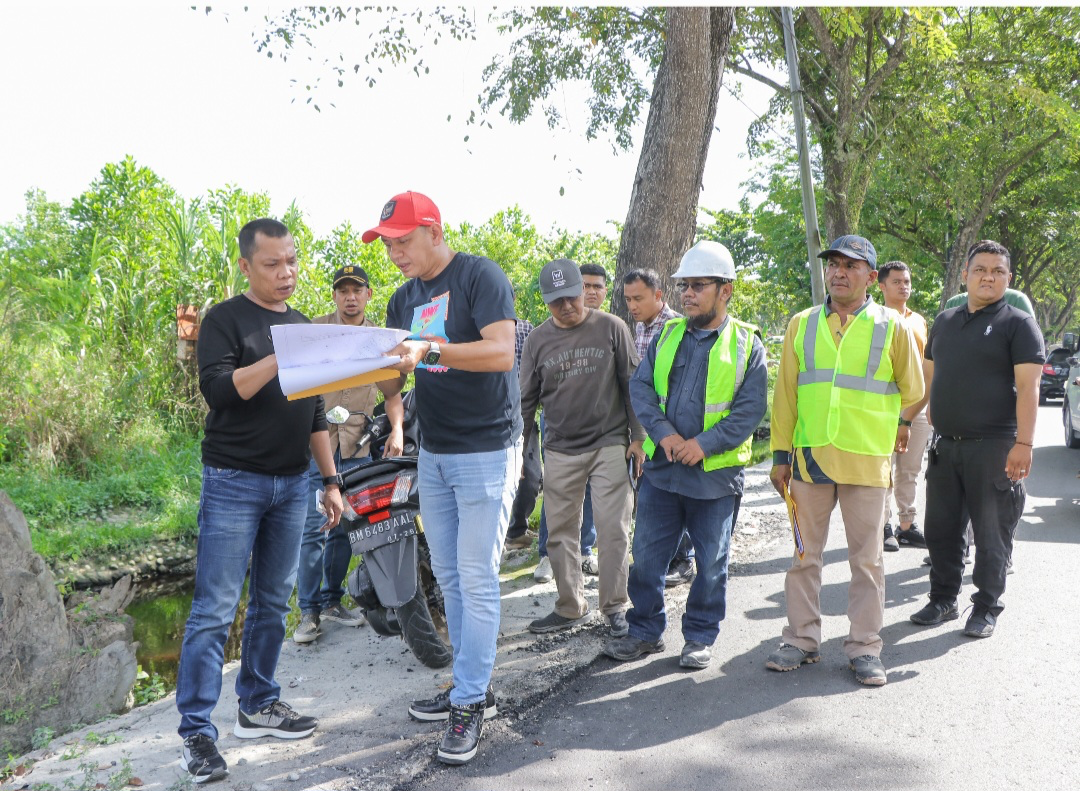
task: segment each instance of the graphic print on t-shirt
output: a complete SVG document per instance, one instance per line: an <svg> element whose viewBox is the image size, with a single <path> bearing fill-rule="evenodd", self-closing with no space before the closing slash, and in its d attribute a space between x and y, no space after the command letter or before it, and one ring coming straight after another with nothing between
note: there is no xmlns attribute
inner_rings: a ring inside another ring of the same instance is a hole
<svg viewBox="0 0 1080 791"><path fill-rule="evenodd" d="M594 347L580 347L563 351L544 360L543 364L546 372L554 372L554 381L560 382L571 377L592 374L598 370L597 362L602 359L608 354L607 350Z"/></svg>
<svg viewBox="0 0 1080 791"><path fill-rule="evenodd" d="M449 339L446 334L446 325L450 292L446 292L427 303L414 308L413 318L410 328L412 339L448 343ZM432 372L444 372L449 369L443 365L428 366L421 362L416 366Z"/></svg>

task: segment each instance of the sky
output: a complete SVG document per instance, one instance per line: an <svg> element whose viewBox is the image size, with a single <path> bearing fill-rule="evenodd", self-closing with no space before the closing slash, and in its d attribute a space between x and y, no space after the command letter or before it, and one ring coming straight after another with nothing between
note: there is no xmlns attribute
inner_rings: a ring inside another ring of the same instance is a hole
<svg viewBox="0 0 1080 791"><path fill-rule="evenodd" d="M625 221L647 108L643 108L633 150L615 155L608 135L589 142L585 139L587 93L578 85L561 90L568 122L552 131L540 117L518 126L496 115L490 129L464 125L482 85L481 73L494 54L507 52L510 42L485 21L491 8L475 7L473 14L482 27L476 42L461 43L448 39L422 50L431 72L418 79L408 67L388 67L373 89L358 79L320 91L321 113L308 106L302 85L318 72L332 87L333 77L297 56L286 62L257 53L251 35L263 23L264 9L245 13L239 5L206 14L187 3L40 2L6 5L0 14L7 35L0 51L0 97L6 110L0 126L0 223L12 222L24 211L26 190L40 187L51 200L67 203L88 187L104 165L130 155L162 177L187 199L226 185L267 192L278 215L295 199L318 236L347 220L356 228L374 226L383 203L398 191L417 190L434 199L447 223L482 223L499 210L518 204L543 232L553 227L614 235L610 221ZM752 165L746 156L746 129L756 114L766 111L770 91L745 80L741 102L722 89L700 205L715 209L736 207ZM316 57L361 51L367 38L348 25L321 37Z"/></svg>

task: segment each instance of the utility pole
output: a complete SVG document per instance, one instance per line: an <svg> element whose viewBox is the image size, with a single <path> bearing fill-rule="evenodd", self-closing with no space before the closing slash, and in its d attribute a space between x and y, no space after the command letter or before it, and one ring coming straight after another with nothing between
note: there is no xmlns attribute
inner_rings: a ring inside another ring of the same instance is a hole
<svg viewBox="0 0 1080 791"><path fill-rule="evenodd" d="M792 9L784 6L781 10L786 52L799 158L801 189L811 281L813 303L818 306L825 301L825 289L821 264L818 256L821 246L806 130L803 99L795 41Z"/></svg>

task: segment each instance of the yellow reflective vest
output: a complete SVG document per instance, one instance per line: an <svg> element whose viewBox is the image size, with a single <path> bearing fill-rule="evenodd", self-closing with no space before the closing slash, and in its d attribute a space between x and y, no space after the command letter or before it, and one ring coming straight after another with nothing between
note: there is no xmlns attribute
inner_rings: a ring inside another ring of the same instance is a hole
<svg viewBox="0 0 1080 791"><path fill-rule="evenodd" d="M758 331L755 326L730 317L727 323L710 350L705 390L705 410L703 430L707 430L729 415L735 395L742 386L753 348L753 335ZM666 413L670 373L676 352L686 331L686 318L676 318L666 322L658 341L653 376L654 388L658 395L660 409ZM740 445L723 453L705 457L702 463L705 471L737 466L745 466L751 460L752 434ZM649 437L644 444L644 450L650 459L657 447Z"/></svg>
<svg viewBox="0 0 1080 791"><path fill-rule="evenodd" d="M898 314L872 302L851 318L852 323L837 344L832 340L823 306L814 307L800 318L793 347L799 363L797 389L797 417L793 440L794 447L816 447L831 445L843 451L870 456L889 456L893 452L901 407L901 395L893 377L890 351L898 325Z"/></svg>

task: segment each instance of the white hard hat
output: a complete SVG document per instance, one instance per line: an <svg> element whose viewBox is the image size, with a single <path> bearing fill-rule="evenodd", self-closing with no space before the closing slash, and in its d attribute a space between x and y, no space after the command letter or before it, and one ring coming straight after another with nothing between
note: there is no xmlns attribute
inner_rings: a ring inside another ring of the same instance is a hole
<svg viewBox="0 0 1080 791"><path fill-rule="evenodd" d="M673 274L671 278L711 277L735 280L736 276L735 268L732 256L724 245L714 241L704 240L697 243L683 255L677 271Z"/></svg>

